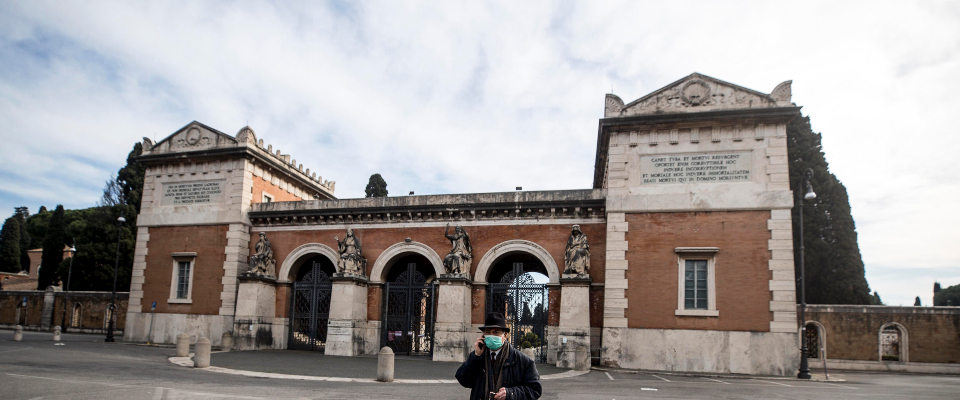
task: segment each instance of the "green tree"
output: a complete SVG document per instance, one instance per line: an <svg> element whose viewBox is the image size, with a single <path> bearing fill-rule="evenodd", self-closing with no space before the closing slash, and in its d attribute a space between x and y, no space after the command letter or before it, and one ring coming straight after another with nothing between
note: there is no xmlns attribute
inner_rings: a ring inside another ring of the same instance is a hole
<svg viewBox="0 0 960 400"><path fill-rule="evenodd" d="M934 299L934 306L960 306L960 284L952 286L939 290L935 290ZM935 288L939 289L939 282Z"/></svg>
<svg viewBox="0 0 960 400"><path fill-rule="evenodd" d="M525 346L520 347L537 347L541 346L542 342L539 336L532 332L528 332L521 337L521 344L525 343L529 345Z"/></svg>
<svg viewBox="0 0 960 400"><path fill-rule="evenodd" d="M38 276L38 290L45 290L48 286L55 285L59 282L57 271L60 264L63 259L65 224L64 215L65 211L62 205L58 205L48 221L43 243L41 266Z"/></svg>
<svg viewBox="0 0 960 400"><path fill-rule="evenodd" d="M388 195L387 184L379 173L374 173L376 174L371 175L365 190L366 197L387 197Z"/></svg>
<svg viewBox="0 0 960 400"><path fill-rule="evenodd" d="M922 306L922 304L919 296L917 296L915 300L915 302L914 306Z"/></svg>
<svg viewBox="0 0 960 400"><path fill-rule="evenodd" d="M0 271L7 272L19 272L21 269L21 253L20 248L21 236L21 227L19 215L15 215L6 219L0 231Z"/></svg>
<svg viewBox="0 0 960 400"><path fill-rule="evenodd" d="M836 176L831 173L821 146L821 134L813 132L808 116L800 116L789 123L787 130L790 186L795 192L803 180L806 171L811 168L814 174L810 184L818 196L811 200L799 200L800 193L794 193L795 204L792 211L794 235L795 267L798 278L800 273L800 238L799 207L803 207L804 223L806 302L813 304L871 304L871 297L857 240L857 236L846 189Z"/></svg>
<svg viewBox="0 0 960 400"><path fill-rule="evenodd" d="M872 296L871 297L871 305L884 305L878 293L879 292L874 291Z"/></svg>
<svg viewBox="0 0 960 400"><path fill-rule="evenodd" d="M117 218L122 215L129 220L120 227L120 249L119 266L117 274L117 291L128 291L133 261L136 227L130 224L129 216L133 206L118 205L110 207L106 206L75 210L74 221L69 224L67 230L68 234L76 237L77 252L74 260L70 286L72 291L108 291L112 289L115 264L117 260L118 228ZM58 274L62 281L68 278L69 262L60 263Z"/></svg>
<svg viewBox="0 0 960 400"><path fill-rule="evenodd" d="M15 216L19 217L20 227L20 270L29 272L30 268L30 263L28 251L31 249L32 239L31 235L28 233L26 220L30 217L28 207L15 207Z"/></svg>

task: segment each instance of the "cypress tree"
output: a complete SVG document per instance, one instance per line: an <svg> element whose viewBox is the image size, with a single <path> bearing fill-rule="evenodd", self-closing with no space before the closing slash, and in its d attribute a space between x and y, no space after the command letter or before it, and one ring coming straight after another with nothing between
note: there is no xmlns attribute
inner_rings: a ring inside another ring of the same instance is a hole
<svg viewBox="0 0 960 400"><path fill-rule="evenodd" d="M63 259L65 225L64 214L64 209L62 205L58 205L48 221L46 232L43 241L41 265L38 277L38 286L37 290L45 290L47 286L56 285L59 281L57 271L59 266Z"/></svg>
<svg viewBox="0 0 960 400"><path fill-rule="evenodd" d="M806 301L812 304L871 304L871 297L857 240L857 236L846 189L836 176L831 173L821 146L821 134L813 132L808 116L801 116L790 122L787 129L790 186L794 193L793 222L796 277L800 277L799 207L803 206L804 222ZM810 182L818 197L811 200L800 200L805 188L800 193L796 193L808 169L812 169L814 174Z"/></svg>
<svg viewBox="0 0 960 400"><path fill-rule="evenodd" d="M960 284L952 286L950 286L935 292L934 299L934 306L960 306Z"/></svg>
<svg viewBox="0 0 960 400"><path fill-rule="evenodd" d="M20 239L21 225L17 214L6 219L0 231L0 271L7 272L19 272L21 263Z"/></svg>
<svg viewBox="0 0 960 400"><path fill-rule="evenodd" d="M21 231L20 229L20 271L25 271L29 272L30 267L30 263L28 251L32 243L32 238L27 229L27 224L26 222L30 215L27 207L15 207L15 215L19 218Z"/></svg>
<svg viewBox="0 0 960 400"><path fill-rule="evenodd" d="M871 305L884 305L878 293L879 292L874 291L872 297L871 301Z"/></svg>
<svg viewBox="0 0 960 400"><path fill-rule="evenodd" d="M914 306L922 306L921 301L918 295L915 300L915 302Z"/></svg>
<svg viewBox="0 0 960 400"><path fill-rule="evenodd" d="M387 197L388 195L387 184L379 173L374 173L376 174L371 175L365 190L366 196L364 197Z"/></svg>

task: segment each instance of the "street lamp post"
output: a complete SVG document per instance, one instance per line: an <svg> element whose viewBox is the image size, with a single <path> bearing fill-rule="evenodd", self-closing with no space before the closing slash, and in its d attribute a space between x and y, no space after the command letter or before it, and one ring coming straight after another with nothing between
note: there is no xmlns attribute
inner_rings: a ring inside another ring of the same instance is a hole
<svg viewBox="0 0 960 400"><path fill-rule="evenodd" d="M71 253L68 275L68 280L66 284L63 303L62 308L62 312L61 331L66 334L65 319L66 311L68 304L66 296L66 292L69 292L71 278L72 276L72 266L74 257L77 251L75 245L75 237L72 243L74 243L69 250Z"/></svg>
<svg viewBox="0 0 960 400"><path fill-rule="evenodd" d="M813 171L811 167L806 171L797 194L802 193L805 187L806 191L801 198L799 202L800 245L800 294L801 306L800 310L801 330L801 361L798 376L799 379L811 379L808 361L808 351L806 335L805 304L805 275L804 252L803 217L803 201L817 198L810 183L813 176Z"/></svg>
<svg viewBox="0 0 960 400"><path fill-rule="evenodd" d="M118 223L118 238L114 276L112 295L108 325L108 329L105 342L114 342L114 322L116 318L116 286L119 262L120 244L122 233L122 226L126 219L122 215L117 219Z"/></svg>

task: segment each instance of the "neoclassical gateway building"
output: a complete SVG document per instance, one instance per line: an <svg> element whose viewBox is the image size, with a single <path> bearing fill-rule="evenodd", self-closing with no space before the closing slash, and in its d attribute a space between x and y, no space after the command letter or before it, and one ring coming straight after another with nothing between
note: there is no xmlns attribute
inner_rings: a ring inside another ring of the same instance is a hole
<svg viewBox="0 0 960 400"><path fill-rule="evenodd" d="M799 114L788 80L766 94L695 73L628 104L608 93L598 128L593 184L591 189L335 199L335 185L259 139L248 126L231 136L194 121L157 143L144 139L141 162L147 166L124 339L171 343L179 333L208 337L216 346L226 332L233 336L235 349L308 349L343 356L374 354L387 345L397 353L428 356L435 360L463 361L488 311L506 314L517 346L529 348L539 361L582 370L594 363L624 368L780 375L794 375L799 359L790 209L794 203L788 181L786 124Z"/></svg>

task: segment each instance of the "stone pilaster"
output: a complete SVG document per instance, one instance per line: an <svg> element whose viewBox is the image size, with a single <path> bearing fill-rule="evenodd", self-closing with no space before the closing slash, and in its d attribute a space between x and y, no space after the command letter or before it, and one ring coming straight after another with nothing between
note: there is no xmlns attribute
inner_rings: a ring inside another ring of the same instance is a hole
<svg viewBox="0 0 960 400"><path fill-rule="evenodd" d="M772 293L772 299L770 303L770 310L773 314L773 319L770 323L770 332L796 333L797 329L796 291L795 280L791 211L790 209L771 210L771 215L767 225L772 237L768 243L768 248L771 252L771 258L768 262L769 269L772 273L772 277L769 281L769 288Z"/></svg>
<svg viewBox="0 0 960 400"><path fill-rule="evenodd" d="M463 362L466 358L472 341L467 338L471 328L471 308L472 282L464 275L441 275L438 279L439 284L436 320L434 332L433 355L433 361L448 361Z"/></svg>
<svg viewBox="0 0 960 400"><path fill-rule="evenodd" d="M589 293L591 280L587 278L561 278L561 298L559 328L559 350L556 367L580 370L589 370L591 365L590 358L590 336Z"/></svg>
<svg viewBox="0 0 960 400"><path fill-rule="evenodd" d="M276 280L270 277L243 276L239 277L238 299L234 326L234 348L241 350L253 350L273 347L273 321L275 316L276 298Z"/></svg>
<svg viewBox="0 0 960 400"><path fill-rule="evenodd" d="M369 327L366 322L367 300L367 288L368 282L366 277L337 273L331 278L332 284L330 311L328 321L325 354L341 356L355 356L365 354L369 337L366 331Z"/></svg>
<svg viewBox="0 0 960 400"><path fill-rule="evenodd" d="M615 367L620 357L621 345L619 338L622 329L627 327L627 319L624 314L628 304L626 293L628 287L628 281L625 274L628 269L628 262L625 255L629 244L625 236L629 228L628 224L625 220L625 213L612 212L607 214L607 243L605 267L604 296L604 318L602 338L602 364Z"/></svg>

